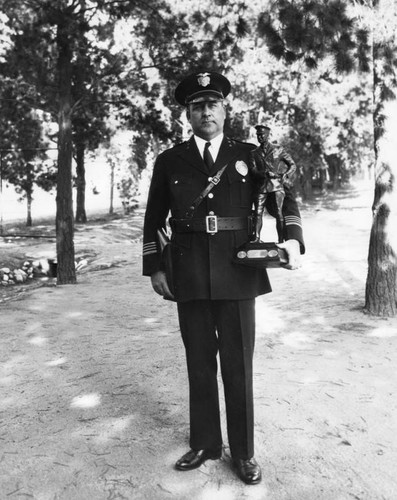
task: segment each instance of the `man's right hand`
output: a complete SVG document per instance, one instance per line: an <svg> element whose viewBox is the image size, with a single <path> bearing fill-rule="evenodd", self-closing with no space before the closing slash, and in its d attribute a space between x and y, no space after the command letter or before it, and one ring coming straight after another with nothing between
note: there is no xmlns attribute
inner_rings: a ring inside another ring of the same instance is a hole
<svg viewBox="0 0 397 500"><path fill-rule="evenodd" d="M155 292L160 295L164 297L166 299L173 299L174 297L172 293L170 291L167 282L166 275L164 271L157 271L151 275L151 280L152 286Z"/></svg>

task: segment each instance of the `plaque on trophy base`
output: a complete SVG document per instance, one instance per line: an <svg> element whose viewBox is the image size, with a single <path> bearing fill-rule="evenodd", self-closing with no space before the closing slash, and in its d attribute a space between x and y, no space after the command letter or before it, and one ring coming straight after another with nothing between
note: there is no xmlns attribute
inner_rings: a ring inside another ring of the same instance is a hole
<svg viewBox="0 0 397 500"><path fill-rule="evenodd" d="M235 250L234 258L233 259L234 263L257 268L273 268L282 267L288 264L288 257L286 251L280 248L273 242L264 242L260 241L258 242L247 242Z"/></svg>

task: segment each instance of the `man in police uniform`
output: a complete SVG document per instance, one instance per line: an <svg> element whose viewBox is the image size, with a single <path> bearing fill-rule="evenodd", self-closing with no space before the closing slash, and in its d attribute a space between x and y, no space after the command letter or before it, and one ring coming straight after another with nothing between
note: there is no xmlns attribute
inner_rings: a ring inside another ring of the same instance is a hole
<svg viewBox="0 0 397 500"><path fill-rule="evenodd" d="M222 443L217 380L217 353L219 352L225 397L228 441L234 466L239 477L248 484L255 484L261 481L261 470L254 457L254 426L252 365L255 335L255 297L271 291L266 270L242 266L232 263L234 250L248 240L251 231L250 222L255 185L247 167L250 152L256 146L231 140L223 134L225 115L224 99L230 91L230 83L224 76L213 72L203 72L188 76L176 87L175 99L187 109L187 115L194 134L189 140L161 153L155 163L148 199L144 225L143 258L143 274L151 277L152 286L157 293L165 297L171 295L161 263L159 247L156 236L157 230L165 226L167 215L171 212L174 296L177 305L180 328L186 353L189 382L190 424L190 450L177 461L175 466L178 470L187 471L198 467L207 460L221 458ZM289 270L300 267L300 255L304 250L299 210L291 191L287 188L283 212L284 213L286 241L281 244L289 256ZM222 168L226 167L219 181L192 214L187 215L190 206ZM269 213L275 213L274 199L269 198L267 205Z"/></svg>

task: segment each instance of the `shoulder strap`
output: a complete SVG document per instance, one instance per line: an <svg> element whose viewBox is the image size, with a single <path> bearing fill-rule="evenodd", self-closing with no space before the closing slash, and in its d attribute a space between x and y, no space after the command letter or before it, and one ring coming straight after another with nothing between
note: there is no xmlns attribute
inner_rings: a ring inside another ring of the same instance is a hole
<svg viewBox="0 0 397 500"><path fill-rule="evenodd" d="M186 212L185 217L187 218L191 218L194 212L204 199L209 193L213 188L213 187L219 183L221 177L227 166L227 164L222 167L212 179L206 187L192 203Z"/></svg>

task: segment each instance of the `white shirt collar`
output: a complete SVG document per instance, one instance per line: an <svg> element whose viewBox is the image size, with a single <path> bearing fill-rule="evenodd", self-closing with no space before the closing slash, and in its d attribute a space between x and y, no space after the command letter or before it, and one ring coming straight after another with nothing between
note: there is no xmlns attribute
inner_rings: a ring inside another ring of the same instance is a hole
<svg viewBox="0 0 397 500"><path fill-rule="evenodd" d="M195 135L193 136L196 142L196 144L203 159L205 145L207 142L211 142L211 147L210 145L209 150L214 161L215 162L217 158L219 151L224 135L225 134L221 133L210 141L205 140Z"/></svg>

